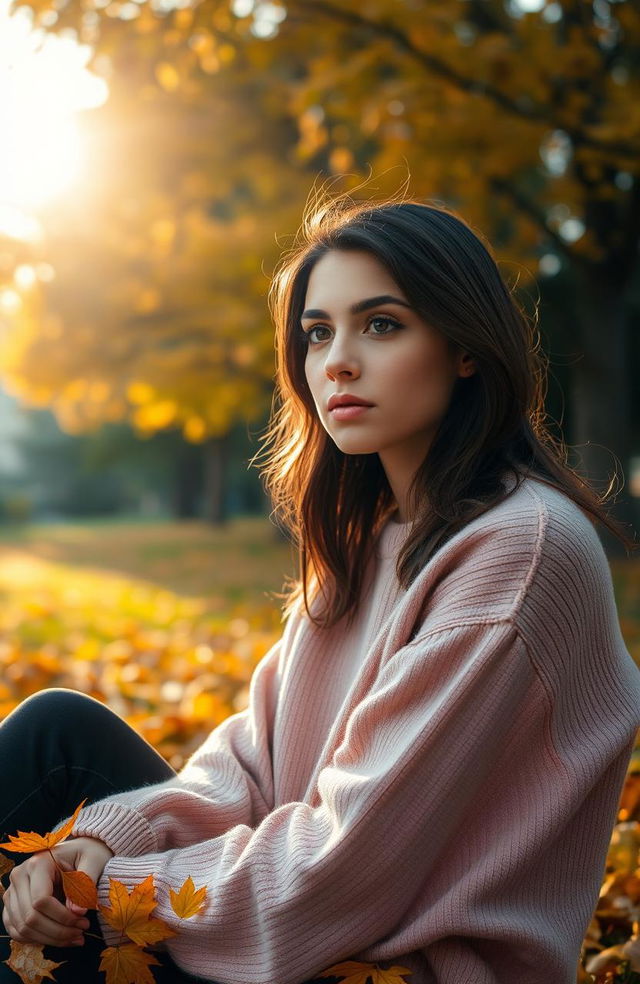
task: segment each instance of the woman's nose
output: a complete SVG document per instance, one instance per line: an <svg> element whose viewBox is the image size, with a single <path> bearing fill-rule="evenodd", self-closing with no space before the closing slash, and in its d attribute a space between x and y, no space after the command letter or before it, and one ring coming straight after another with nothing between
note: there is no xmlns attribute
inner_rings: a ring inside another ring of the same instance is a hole
<svg viewBox="0 0 640 984"><path fill-rule="evenodd" d="M330 379L334 379L340 376L345 376L349 378L357 378L360 374L360 370L359 365L354 353L346 342L337 338L334 338L329 350L325 363L325 372Z"/></svg>

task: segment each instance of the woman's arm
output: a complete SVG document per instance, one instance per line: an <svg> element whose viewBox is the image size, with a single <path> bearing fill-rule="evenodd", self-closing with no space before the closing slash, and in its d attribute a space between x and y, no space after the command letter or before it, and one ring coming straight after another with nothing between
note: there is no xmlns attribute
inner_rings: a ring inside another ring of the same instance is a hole
<svg viewBox="0 0 640 984"><path fill-rule="evenodd" d="M98 891L106 903L109 876L131 887L153 872L159 901L156 912L179 934L166 944L175 961L187 971L232 984L294 984L390 935L420 892L426 900L434 868L453 837L472 835L477 800L483 796L486 781L511 741L520 755L509 776L509 788L519 792L530 813L521 822L551 828L563 822L550 803L537 803L526 787L538 768L546 768L546 694L516 630L507 620L496 624L465 624L421 636L391 657L370 693L353 711L342 743L320 775L312 803L290 802L270 811L255 829L241 822L224 833L183 848L158 853L151 824L147 829L144 815L150 808L158 825L157 804L140 807L132 830L130 812L115 803L110 813L78 821L77 832L103 838L117 854L107 863ZM206 910L186 921L177 920L169 904L169 888L178 888L189 874L208 890ZM162 828L179 824L184 803L168 792L163 802ZM193 804L203 831L215 820L215 805L203 799ZM522 868L536 856L526 857L527 843L523 843ZM585 793L576 785L574 807Z"/></svg>
<svg viewBox="0 0 640 984"><path fill-rule="evenodd" d="M224 832L240 823L253 828L269 812L273 804L273 774L271 758L271 739L287 633L261 660L252 675L248 708L227 718L214 730L176 776L162 782L115 794L88 806L80 814L81 822L109 828L109 817L118 816L131 835L126 849L121 845L120 852L137 854L153 845L151 849L160 851L195 843ZM171 803L170 815L166 809L166 803ZM207 802L206 817L201 809Z"/></svg>

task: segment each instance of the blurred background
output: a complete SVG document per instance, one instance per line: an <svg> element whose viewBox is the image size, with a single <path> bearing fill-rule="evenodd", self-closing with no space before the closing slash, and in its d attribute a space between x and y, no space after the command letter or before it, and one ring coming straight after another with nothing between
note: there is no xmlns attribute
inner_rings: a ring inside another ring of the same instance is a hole
<svg viewBox="0 0 640 984"><path fill-rule="evenodd" d="M570 445L570 461L602 491L617 474L614 513L636 531L640 526L640 16L638 0L219 0L0 0L0 715L43 685L74 686L110 703L178 765L216 722L245 705L252 667L281 631L277 594L294 563L289 546L268 519L269 508L256 469L248 467L269 414L274 366L267 291L278 256L292 244L306 203L321 186L367 198L398 192L450 205L491 242L505 278L537 323L549 364L547 407L553 431ZM640 660L640 565L605 534L625 641ZM640 795L630 791L619 820L635 823ZM590 943L596 953L620 941L600 927ZM626 887L620 897L637 908L640 890ZM628 910L620 939L629 939L633 920Z"/></svg>

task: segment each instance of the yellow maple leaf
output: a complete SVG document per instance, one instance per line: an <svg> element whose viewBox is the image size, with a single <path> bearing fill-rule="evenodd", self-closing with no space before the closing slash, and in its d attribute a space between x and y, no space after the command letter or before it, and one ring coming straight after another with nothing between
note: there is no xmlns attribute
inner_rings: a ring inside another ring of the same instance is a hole
<svg viewBox="0 0 640 984"><path fill-rule="evenodd" d="M98 904L96 885L86 873L78 870L62 871L62 878L63 888L66 898L77 905L86 908L96 909Z"/></svg>
<svg viewBox="0 0 640 984"><path fill-rule="evenodd" d="M66 961L56 962L44 958L43 951L43 945L24 943L11 940L10 947L10 957L5 962L24 984L40 984L45 978L55 980L51 972L62 965Z"/></svg>
<svg viewBox="0 0 640 984"><path fill-rule="evenodd" d="M101 952L99 970L106 973L106 984L156 984L150 969L151 965L160 965L159 961L150 953L142 949L134 943L130 943L120 946L108 947Z"/></svg>
<svg viewBox="0 0 640 984"><path fill-rule="evenodd" d="M397 965L385 969L376 964L354 961L345 961L334 965L323 972L319 977L328 977L339 976L343 978L342 984L366 984L370 981L374 984L406 984L403 977L412 973L410 969Z"/></svg>
<svg viewBox="0 0 640 984"><path fill-rule="evenodd" d="M153 876L150 874L144 881L133 887L130 894L124 884L115 879L109 878L109 893L110 907L99 906L98 910L110 926L141 946L153 944L176 934L163 920L150 916L157 903L154 896Z"/></svg>
<svg viewBox="0 0 640 984"><path fill-rule="evenodd" d="M24 832L19 830L17 836L9 834L9 841L0 845L2 849L20 853L32 853L49 849L67 838L72 830L78 815L87 799L81 802L67 822L56 832L42 835L35 832Z"/></svg>
<svg viewBox="0 0 640 984"><path fill-rule="evenodd" d="M171 906L176 914L183 919L187 919L201 911L205 904L207 892L206 886L196 890L191 876L188 876L178 892L171 888L169 890Z"/></svg>

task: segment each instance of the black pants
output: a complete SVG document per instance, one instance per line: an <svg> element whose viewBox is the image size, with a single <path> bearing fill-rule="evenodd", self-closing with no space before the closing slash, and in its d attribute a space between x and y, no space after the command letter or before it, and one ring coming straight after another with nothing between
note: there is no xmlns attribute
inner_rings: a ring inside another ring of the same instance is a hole
<svg viewBox="0 0 640 984"><path fill-rule="evenodd" d="M121 719L98 701L70 690L49 689L28 698L0 724L0 841L20 830L46 833L60 820L70 815L83 799L93 802L111 794L169 778L175 773L162 757ZM105 944L86 936L83 948L45 948L45 956L57 962L67 961L53 973L57 984L104 984L105 975L98 971L100 952ZM167 955L155 953L162 965L151 969L157 984L193 984L201 980L181 972ZM9 941L0 938L0 984L18 984L18 977L3 963L9 956ZM100 928L94 913L90 911L91 932L100 935ZM336 977L305 982L311 984L334 984ZM12 855L18 863L26 855ZM0 924L0 935L7 932Z"/></svg>

